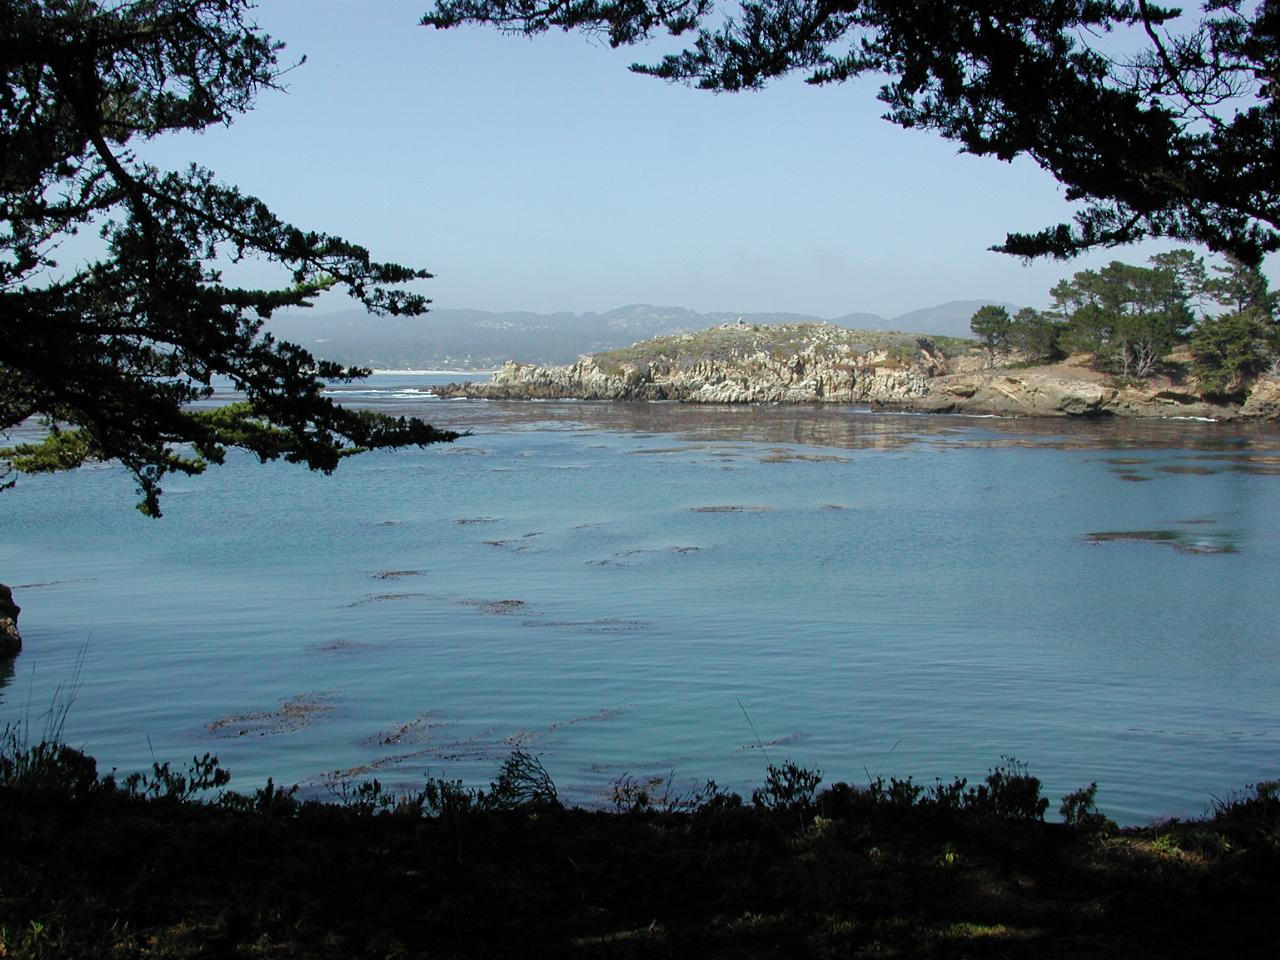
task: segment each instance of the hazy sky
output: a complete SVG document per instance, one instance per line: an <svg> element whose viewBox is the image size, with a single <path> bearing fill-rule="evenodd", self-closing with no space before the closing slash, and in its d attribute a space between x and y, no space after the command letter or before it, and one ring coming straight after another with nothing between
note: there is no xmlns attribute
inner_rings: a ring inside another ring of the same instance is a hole
<svg viewBox="0 0 1280 960"><path fill-rule="evenodd" d="M905 131L880 120L874 80L817 89L789 79L759 93L712 95L629 73L626 64L646 57L645 50L611 50L580 35L548 34L529 41L478 28L439 32L416 25L426 1L263 0L256 13L261 27L308 61L286 76L286 93L269 93L231 128L158 140L145 154L166 166L198 161L257 196L298 226L334 232L368 246L376 257L426 267L437 276L422 287L440 307L597 311L639 302L713 310L803 312L829 317L860 310L892 315L952 299L988 298L1040 306L1059 277L1118 258L1137 263L1170 243L1108 251L1066 264L1047 261L1031 265L985 250L1011 230L1030 231L1069 217L1060 186L1029 162L1004 163L958 155L953 145L929 133Z"/></svg>

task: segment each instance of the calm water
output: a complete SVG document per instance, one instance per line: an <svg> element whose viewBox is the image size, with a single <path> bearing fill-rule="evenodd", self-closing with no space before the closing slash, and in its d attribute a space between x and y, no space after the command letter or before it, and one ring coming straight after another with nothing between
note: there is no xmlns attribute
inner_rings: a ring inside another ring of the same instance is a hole
<svg viewBox="0 0 1280 960"><path fill-rule="evenodd" d="M159 523L135 513L130 478L114 465L27 479L0 497L0 572L21 605L25 653L0 669L0 721L39 720L84 651L82 682L67 723L66 738L122 771L214 751L242 789L271 777L323 794L335 770L406 786L428 773L484 783L515 746L537 753L571 799L599 803L620 774L710 778L737 790L760 783L766 762L790 758L855 783L872 774L978 778L1005 753L1027 761L1055 796L1096 778L1103 810L1123 821L1202 813L1212 797L1280 774L1280 634L1274 610L1280 555L1280 434L1212 424L1077 424L891 415L835 409L439 401L414 393L429 376L381 375L350 399L474 432L456 445L355 457L330 478L239 457L201 477L171 479ZM1089 536L1155 530L1163 541Z"/></svg>

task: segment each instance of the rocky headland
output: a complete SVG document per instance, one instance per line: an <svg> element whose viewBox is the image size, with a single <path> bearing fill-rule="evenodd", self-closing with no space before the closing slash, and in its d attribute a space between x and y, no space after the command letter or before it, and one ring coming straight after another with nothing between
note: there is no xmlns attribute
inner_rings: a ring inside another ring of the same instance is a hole
<svg viewBox="0 0 1280 960"><path fill-rule="evenodd" d="M858 331L823 323L754 325L738 322L693 333L654 338L626 348L585 356L567 366L543 366L507 361L488 383L454 383L434 391L444 397L658 401L719 404L764 403L821 403L866 404L907 411L1028 416L1102 416L1272 420L1280 418L1280 380L1274 373L1257 378L1238 398L1207 397L1190 372L1190 355L1178 352L1167 358L1164 373L1141 380L1123 380L1091 368L1088 355L1049 365L1026 365L1013 356L993 365L978 343L968 340L880 331Z"/></svg>

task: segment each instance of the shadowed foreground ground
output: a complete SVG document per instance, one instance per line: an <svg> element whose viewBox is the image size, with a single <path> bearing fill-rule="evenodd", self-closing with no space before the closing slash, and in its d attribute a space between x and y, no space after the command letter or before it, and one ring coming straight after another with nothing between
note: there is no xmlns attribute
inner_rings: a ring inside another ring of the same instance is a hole
<svg viewBox="0 0 1280 960"><path fill-rule="evenodd" d="M164 768L120 784L98 778L91 759L59 745L17 750L0 752L0 957L583 957L1276 957L1280 938L1280 792L1268 784L1223 805L1211 819L1119 831L1080 797L1065 823L1046 823L1037 780L1015 761L994 769L983 784L920 786L896 780L818 790L809 772L786 764L746 801L711 790L673 798L661 784L620 783L615 814L562 808L537 760L515 753L489 791L473 792L436 780L413 797L387 798L373 784L349 787L338 804L301 803L271 786L250 796L220 792L226 776L208 761L179 776Z"/></svg>

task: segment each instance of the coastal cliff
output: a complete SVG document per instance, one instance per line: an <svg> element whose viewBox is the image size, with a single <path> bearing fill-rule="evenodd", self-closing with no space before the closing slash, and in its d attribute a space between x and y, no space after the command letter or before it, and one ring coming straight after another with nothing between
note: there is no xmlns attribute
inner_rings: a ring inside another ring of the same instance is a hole
<svg viewBox="0 0 1280 960"><path fill-rule="evenodd" d="M1090 368L1084 357L1044 366L988 366L985 354L974 341L879 331L858 331L821 323L766 325L731 323L694 333L663 337L582 358L568 366L541 366L507 361L488 383L457 383L435 390L440 396L494 399L559 399L661 401L724 404L753 403L821 403L868 404L907 411L1038 416L1192 417L1222 420L1280 418L1280 381L1273 374L1259 378L1242 398L1227 400L1205 396L1185 370L1187 357L1170 357L1168 374L1141 380L1120 380Z"/></svg>

